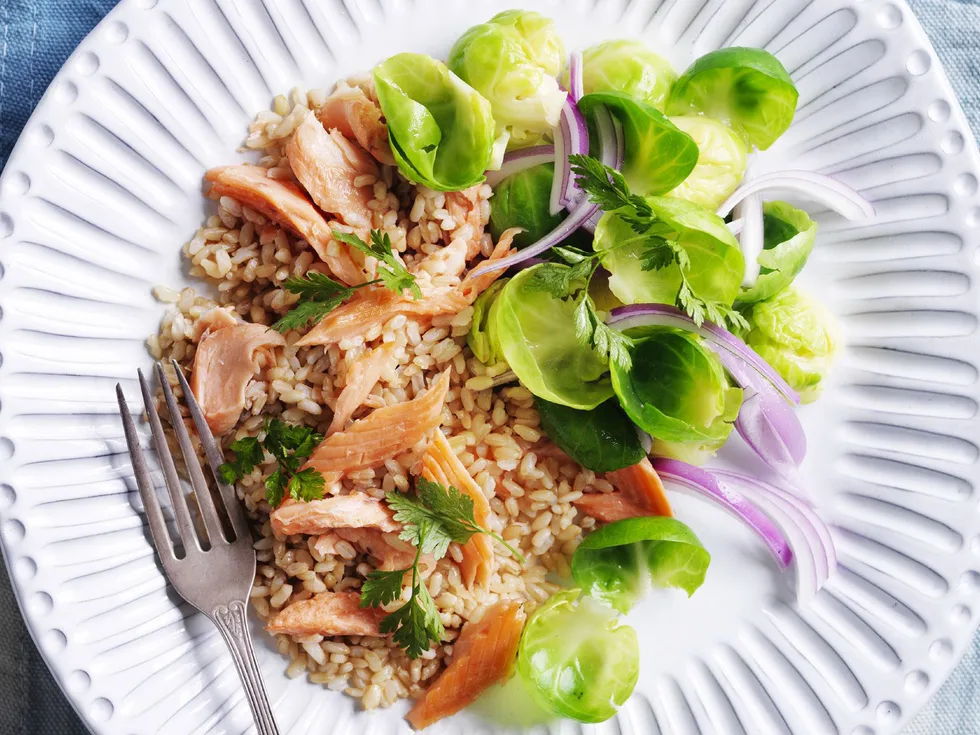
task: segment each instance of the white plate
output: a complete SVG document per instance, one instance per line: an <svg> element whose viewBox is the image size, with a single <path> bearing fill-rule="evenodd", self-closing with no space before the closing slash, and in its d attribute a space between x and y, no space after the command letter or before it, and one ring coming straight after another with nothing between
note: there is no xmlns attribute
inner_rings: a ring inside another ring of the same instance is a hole
<svg viewBox="0 0 980 735"><path fill-rule="evenodd" d="M943 681L971 639L980 613L980 525L976 501L978 380L977 297L978 155L960 108L920 27L904 3L875 0L522 0L517 4L553 15L573 49L609 37L640 35L682 68L697 54L725 45L765 46L782 58L802 93L796 124L760 161L762 169L788 165L833 173L876 201L877 220L852 224L825 215L806 279L843 319L848 343L824 400L803 412L812 448L804 468L833 528L844 568L811 606L801 611L757 542L734 521L696 501L680 499L679 512L701 535L714 557L707 584L690 600L654 599L631 616L642 638L642 675L634 696L615 721L590 729L566 722L549 733L704 733L884 735L895 732ZM249 118L295 84L321 88L398 50L445 54L452 38L503 7L490 0L124 0L71 57L29 122L1 179L0 244L0 501L5 557L32 634L77 709L97 733L242 733L251 723L229 658L209 623L168 594L134 505L112 387L121 380L133 396L135 368L150 363L143 342L163 312L149 294L152 284L183 282L180 248L206 212L200 184L206 167L234 161ZM406 733L402 709L370 715L356 713L351 699L282 675L285 664L258 633L261 662L284 733ZM434 732L474 732L474 719L456 718Z"/></svg>

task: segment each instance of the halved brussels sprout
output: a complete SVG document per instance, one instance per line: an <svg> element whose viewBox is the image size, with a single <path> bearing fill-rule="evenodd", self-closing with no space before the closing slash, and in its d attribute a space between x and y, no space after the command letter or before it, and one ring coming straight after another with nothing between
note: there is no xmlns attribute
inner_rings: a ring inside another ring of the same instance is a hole
<svg viewBox="0 0 980 735"><path fill-rule="evenodd" d="M498 345L492 341L489 322L490 310L500 291L507 282L507 279L501 279L496 281L481 294L474 303L474 310L470 331L467 337L467 342L476 358L488 366L499 363L502 359Z"/></svg>
<svg viewBox="0 0 980 735"><path fill-rule="evenodd" d="M589 411L579 410L537 398L535 402L543 429L551 440L570 457L587 469L597 472L610 472L637 464L647 456L635 428L615 398L611 398Z"/></svg>
<svg viewBox="0 0 980 735"><path fill-rule="evenodd" d="M633 692L639 675L639 645L634 629L620 622L612 609L577 590L568 590L554 595L532 614L526 625L519 647L518 669L528 689L541 706L558 715L589 723L602 722L612 717Z"/></svg>
<svg viewBox="0 0 980 735"><path fill-rule="evenodd" d="M711 557L692 530L682 522L670 517L638 517L610 523L589 534L572 555L571 566L573 578L585 593L612 606L625 614L644 596L651 586L681 588L690 596L703 584Z"/></svg>
<svg viewBox="0 0 980 735"><path fill-rule="evenodd" d="M742 138L723 123L705 116L678 116L670 119L674 124L693 138L699 149L698 163L688 177L667 195L689 201L713 211L731 194L735 191L742 179L746 166L747 148Z"/></svg>
<svg viewBox="0 0 980 735"><path fill-rule="evenodd" d="M491 103L498 134L509 136L509 148L518 148L534 144L552 133L568 94L559 87L557 77L565 63L564 45L551 20L533 11L510 10L499 13L487 22L470 28L455 43L449 53L448 64L452 71L483 94Z"/></svg>
<svg viewBox="0 0 980 735"><path fill-rule="evenodd" d="M625 136L625 158L622 171L633 193L643 195L656 195L666 193L684 181L694 168L698 159L698 149L694 140L671 122L656 107L619 92L598 92L583 96L579 102L579 108L587 116L591 141L599 140L594 116L598 107L605 106L622 125Z"/></svg>
<svg viewBox="0 0 980 735"><path fill-rule="evenodd" d="M646 197L656 216L674 233L678 243L688 254L690 261L687 277L693 290L704 299L730 305L738 293L744 272L744 259L737 241L719 216L685 200L666 197ZM610 272L609 289L624 304L643 303L675 303L681 283L680 267L675 263L659 270L643 270L644 239L613 211L602 216L595 232L594 247L597 252L607 251L602 260L604 267Z"/></svg>
<svg viewBox="0 0 980 735"><path fill-rule="evenodd" d="M457 191L482 182L489 163L495 135L490 103L479 93L450 71L442 62L421 54L401 53L374 67L374 76L379 102L386 119L393 154L402 173L411 180L440 191Z"/></svg>
<svg viewBox="0 0 980 735"><path fill-rule="evenodd" d="M514 244L519 248L534 244L561 223L565 213L550 214L550 195L554 174L554 163L546 163L520 171L507 177L495 187L491 201L490 229L495 241L506 229L518 227L524 230L514 237Z"/></svg>
<svg viewBox="0 0 980 735"><path fill-rule="evenodd" d="M652 51L641 41L634 39L607 40L583 51L583 87L586 94L597 92L620 92L650 105L663 112L670 89L677 76L669 61Z"/></svg>
<svg viewBox="0 0 980 735"><path fill-rule="evenodd" d="M811 220L807 213L784 202L764 202L763 209L764 233L764 248L758 259L760 274L752 287L743 289L736 300L746 303L768 299L789 286L805 265L814 245L818 225Z"/></svg>
<svg viewBox="0 0 980 735"><path fill-rule="evenodd" d="M491 307L489 328L492 342L523 384L536 396L552 402L584 410L595 408L612 395L606 364L592 348L583 345L576 337L573 314L575 305L572 299L557 299L547 292L528 288L528 281L543 264L522 270L506 284ZM556 264L547 264L548 267L565 268Z"/></svg>
<svg viewBox="0 0 980 735"><path fill-rule="evenodd" d="M756 303L747 317L752 327L745 341L784 378L800 395L804 403L815 401L823 387L823 382L832 364L838 339L836 320L825 306L793 287L782 290L770 299Z"/></svg>
<svg viewBox="0 0 980 735"><path fill-rule="evenodd" d="M749 142L760 149L767 149L789 128L794 116L798 98L798 91L782 64L769 52L755 48L731 47L708 53L696 60L679 78L672 87L667 105L667 113L672 116L699 113L724 121L743 133Z"/></svg>
<svg viewBox="0 0 980 735"><path fill-rule="evenodd" d="M632 367L628 372L615 364L610 365L613 388L626 412L639 427L657 439L669 442L714 443L727 438L742 398L742 390L731 386L721 362L715 354L701 345L699 336L688 333L660 330L636 340L631 351Z"/></svg>

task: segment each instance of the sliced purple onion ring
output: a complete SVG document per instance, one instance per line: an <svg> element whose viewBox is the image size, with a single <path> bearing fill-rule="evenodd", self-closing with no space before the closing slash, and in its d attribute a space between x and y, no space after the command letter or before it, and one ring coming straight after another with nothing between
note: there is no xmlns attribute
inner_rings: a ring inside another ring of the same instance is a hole
<svg viewBox="0 0 980 735"><path fill-rule="evenodd" d="M502 259L494 261L486 261L473 270L470 275L475 276L508 268L540 255L561 242L574 232L600 208L584 198L580 203L576 204L565 219L550 232L538 241L514 254Z"/></svg>
<svg viewBox="0 0 980 735"><path fill-rule="evenodd" d="M723 328L710 322L704 322L699 328L688 315L675 307L664 304L635 304L612 309L607 323L621 331L642 326L663 326L681 329L699 334L719 355L726 367L738 381L740 375L747 380L746 376L754 372L769 383L788 401L794 405L799 405L800 398L797 392L767 363L741 340Z"/></svg>
<svg viewBox="0 0 980 735"><path fill-rule="evenodd" d="M728 470L712 470L713 474L723 482L732 484L745 496L760 506L781 528L790 539L797 568L797 592L801 603L805 603L818 593L837 568L837 557L834 543L828 528L809 503L798 495L783 488L744 474Z"/></svg>
<svg viewBox="0 0 980 735"><path fill-rule="evenodd" d="M736 205L748 196L770 189L779 189L792 191L828 207L850 220L854 220L875 217L875 208L866 198L850 187L826 175L808 171L796 170L788 170L769 173L754 178L737 189L717 210L717 214L724 218L733 210Z"/></svg>
<svg viewBox="0 0 980 735"><path fill-rule="evenodd" d="M795 411L766 381L758 380L751 386L735 377L744 390L744 399L735 422L736 430L749 447L774 471L786 480L796 480L799 467L806 455L807 445L806 435Z"/></svg>
<svg viewBox="0 0 980 735"><path fill-rule="evenodd" d="M605 107L597 108L596 117L596 122L602 145L600 159L603 164L618 171L622 169L625 157L625 136L622 125ZM600 210L582 226L593 235L603 214ZM613 141L612 145L606 146L605 141Z"/></svg>
<svg viewBox="0 0 980 735"><path fill-rule="evenodd" d="M495 188L501 181L510 176L519 172L535 166L555 161L555 148L551 145L541 145L508 152L504 157L503 164L499 170L486 172L486 183Z"/></svg>
<svg viewBox="0 0 980 735"><path fill-rule="evenodd" d="M742 286L748 288L754 286L760 274L760 265L758 259L764 248L764 233L763 202L762 197L759 193L747 196L734 209L734 216L742 220L742 228L738 238L745 265Z"/></svg>
<svg viewBox="0 0 980 735"><path fill-rule="evenodd" d="M651 464L662 479L679 485L717 503L742 521L758 534L782 569L787 569L793 558L793 552L788 541L782 532L770 518L744 496L718 480L712 473L679 460L665 459L654 459Z"/></svg>
<svg viewBox="0 0 980 735"><path fill-rule="evenodd" d="M555 129L555 176L552 186L550 201L550 212L553 216L570 207L581 198L582 191L577 187L571 168L570 155L574 154L585 155L589 154L589 141L588 130L584 117L569 94L562 109L559 122Z"/></svg>
<svg viewBox="0 0 980 735"><path fill-rule="evenodd" d="M577 103L584 95L584 76L583 57L581 52L572 52L569 57L569 91L574 102Z"/></svg>

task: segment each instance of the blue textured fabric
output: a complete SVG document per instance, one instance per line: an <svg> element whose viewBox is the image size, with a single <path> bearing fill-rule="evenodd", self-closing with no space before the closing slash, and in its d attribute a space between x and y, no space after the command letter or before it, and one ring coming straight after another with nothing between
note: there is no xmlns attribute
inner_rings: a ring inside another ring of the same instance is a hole
<svg viewBox="0 0 980 735"><path fill-rule="evenodd" d="M77 44L114 4L114 0L0 0L0 168L4 164L23 126L49 82ZM36 651L16 607L5 571L0 567L0 702L0 733L14 735L83 735L87 732L61 694ZM980 0L909 0L938 51L976 134L980 127ZM980 735L980 638L947 683L906 730L905 735Z"/></svg>

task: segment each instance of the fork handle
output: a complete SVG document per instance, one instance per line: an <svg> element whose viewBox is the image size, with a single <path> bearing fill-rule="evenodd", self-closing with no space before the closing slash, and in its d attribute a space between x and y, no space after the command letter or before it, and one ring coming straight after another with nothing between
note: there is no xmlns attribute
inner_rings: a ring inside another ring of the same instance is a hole
<svg viewBox="0 0 980 735"><path fill-rule="evenodd" d="M216 606L210 616L228 645L240 676L257 729L258 735L280 735L268 698L263 680L255 658L251 641L247 628L245 603L241 601L234 601L229 604Z"/></svg>

